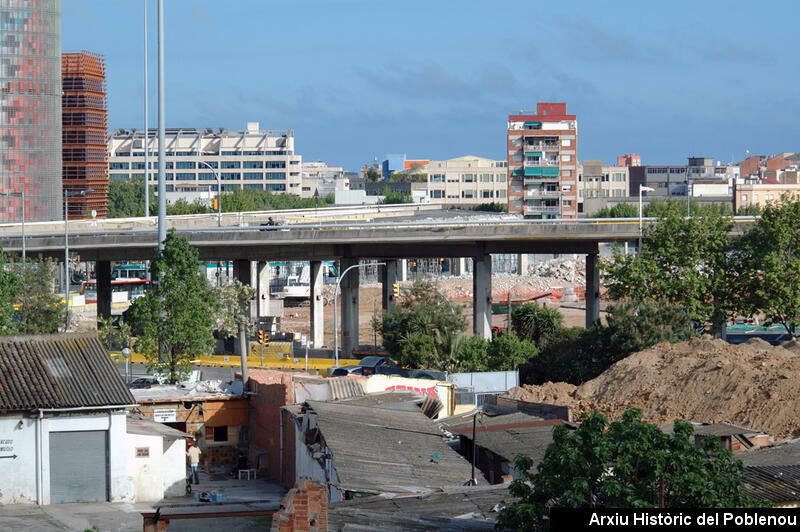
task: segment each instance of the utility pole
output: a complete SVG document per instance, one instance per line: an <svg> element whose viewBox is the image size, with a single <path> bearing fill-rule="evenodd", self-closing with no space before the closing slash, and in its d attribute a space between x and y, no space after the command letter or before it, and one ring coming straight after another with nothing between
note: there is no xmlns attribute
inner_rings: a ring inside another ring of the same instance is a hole
<svg viewBox="0 0 800 532"><path fill-rule="evenodd" d="M163 250L167 233L166 222L165 153L165 76L164 71L165 67L164 50L164 0L158 0L158 167L158 250Z"/></svg>

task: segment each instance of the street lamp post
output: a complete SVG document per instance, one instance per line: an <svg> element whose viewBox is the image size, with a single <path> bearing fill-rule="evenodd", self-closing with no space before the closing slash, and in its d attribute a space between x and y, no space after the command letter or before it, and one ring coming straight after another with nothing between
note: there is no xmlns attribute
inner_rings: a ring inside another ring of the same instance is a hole
<svg viewBox="0 0 800 532"><path fill-rule="evenodd" d="M68 229L68 201L69 197L85 196L95 191L90 188L82 190L64 190L64 210L65 232L65 250L64 273L65 274L64 287L65 304L66 308L65 315L65 332L67 332L69 327L69 287L70 283L69 274L69 252Z"/></svg>
<svg viewBox="0 0 800 532"><path fill-rule="evenodd" d="M217 183L218 187L217 210L218 226L221 226L221 180L219 174L216 169L207 163L203 161L198 161L198 164L204 165L214 173Z"/></svg>
<svg viewBox="0 0 800 532"><path fill-rule="evenodd" d="M386 262L370 262L372 263L355 264L345 269L338 278L335 289L333 301L334 301L334 345L335 367L338 367L339 363L338 332L338 316L337 299L341 280L343 279L350 270L363 266L385 266Z"/></svg>
<svg viewBox="0 0 800 532"><path fill-rule="evenodd" d="M642 192L652 192L656 189L642 185L640 185L639 190L639 233L638 248L638 252L641 253L642 243L642 223L643 219L642 196Z"/></svg>

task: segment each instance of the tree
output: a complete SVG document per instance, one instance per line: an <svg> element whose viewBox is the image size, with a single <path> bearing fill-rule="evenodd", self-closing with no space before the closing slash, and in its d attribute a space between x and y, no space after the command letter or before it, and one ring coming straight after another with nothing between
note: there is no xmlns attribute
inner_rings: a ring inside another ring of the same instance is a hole
<svg viewBox="0 0 800 532"><path fill-rule="evenodd" d="M205 204L202 200L196 199L190 203L185 198L180 198L175 201L167 204L167 215L205 214L212 212L211 208Z"/></svg>
<svg viewBox="0 0 800 532"><path fill-rule="evenodd" d="M21 292L21 280L19 274L12 269L0 268L0 335L5 335L16 334L18 330L15 318L15 310L14 306ZM1 247L0 250L0 256L5 264L6 257Z"/></svg>
<svg viewBox="0 0 800 532"><path fill-rule="evenodd" d="M521 369L522 382L538 384L549 381L557 382L562 381L579 384L595 377L623 358L661 342L675 342L685 340L695 334L693 323L682 309L664 301L643 300L639 301L624 301L609 305L606 325L598 324L588 329L579 327L556 330L541 347L539 356L530 359Z"/></svg>
<svg viewBox="0 0 800 532"><path fill-rule="evenodd" d="M452 307L444 297L440 295L436 285L430 281L416 281L409 289L405 291L389 313L384 312L377 324L382 335L383 343L391 355L397 358L402 365L451 371L456 364L456 339L466 326L466 321L460 307Z"/></svg>
<svg viewBox="0 0 800 532"><path fill-rule="evenodd" d="M563 317L560 312L556 309L546 307L533 303L526 303L514 309L513 308L511 318L512 324L512 328L520 338L532 342L540 347L548 343L563 327Z"/></svg>
<svg viewBox="0 0 800 532"><path fill-rule="evenodd" d="M507 204L498 202L487 202L489 203L484 203L474 206L473 209L474 211L493 212L507 212Z"/></svg>
<svg viewBox="0 0 800 532"><path fill-rule="evenodd" d="M249 304L255 293L254 289L236 279L233 279L211 289L220 305L220 310L215 316L214 329L226 337L236 336L239 332L240 325L249 325L250 321L248 313Z"/></svg>
<svg viewBox="0 0 800 532"><path fill-rule="evenodd" d="M727 234L733 226L730 218L713 209L706 210L687 218L679 203L667 201L666 208L657 222L647 227L641 252L637 255L623 255L615 249L613 262L604 262L605 282L612 299L631 299L637 301L648 299L662 299L684 308L691 319L703 326L710 322L713 328L723 326L726 316L732 312L733 290L729 277L731 244Z"/></svg>
<svg viewBox="0 0 800 532"><path fill-rule="evenodd" d="M370 168L367 170L366 177L367 181L372 182L376 182L380 180L381 179L381 175L376 168Z"/></svg>
<svg viewBox="0 0 800 532"><path fill-rule="evenodd" d="M590 216L592 218L638 218L639 215L638 206L628 203L618 203L610 207L606 206L599 210Z"/></svg>
<svg viewBox="0 0 800 532"><path fill-rule="evenodd" d="M99 339L107 351L118 350L131 346L132 336L131 325L120 320L119 325L115 325L113 317L108 318L98 315L97 320Z"/></svg>
<svg viewBox="0 0 800 532"><path fill-rule="evenodd" d="M129 180L113 178L109 180L108 213L108 218L140 217L144 215L144 177L136 177ZM157 202L152 185L151 185L149 192L150 215L157 215Z"/></svg>
<svg viewBox="0 0 800 532"><path fill-rule="evenodd" d="M488 370L493 371L506 371L515 370L538 355L538 349L534 343L520 339L517 335L512 333L500 332L494 336L488 344L487 352L488 360Z"/></svg>
<svg viewBox="0 0 800 532"><path fill-rule="evenodd" d="M781 324L791 336L797 337L800 324L800 278L797 274L800 268L800 201L791 201L785 196L779 204L770 203L764 208L760 218L752 229L742 237L734 255L738 271L744 310L752 315L763 312L768 322Z"/></svg>
<svg viewBox="0 0 800 532"><path fill-rule="evenodd" d="M22 271L21 292L17 297L17 302L20 306L18 330L27 334L49 334L57 332L64 324L65 316L65 302L62 295L55 291L58 268L56 261L50 258L29 259Z"/></svg>
<svg viewBox="0 0 800 532"><path fill-rule="evenodd" d="M213 346L214 316L220 307L205 277L198 267L198 251L172 230L168 233L163 250L157 250L151 265L152 279L158 279L155 290L136 300L128 312L132 328L139 334L135 346L137 350L144 353L149 367L163 374L172 383L182 380L190 371L190 362L193 356L210 353Z"/></svg>
<svg viewBox="0 0 800 532"><path fill-rule="evenodd" d="M529 457L518 456L513 464L521 476L510 484L510 494L521 500L504 506L498 516L497 527L517 530L535 530L548 528L549 507L583 508L658 507L660 503L660 485L664 485L664 506L668 508L694 508L753 507L759 504L744 494L741 478L743 467L741 461L734 459L730 450L721 448L716 437L703 438L701 445L694 445L692 440L693 426L681 420L675 421L672 434L667 434L655 425L643 422L640 410L630 409L618 420L610 422L599 412L591 412L573 432L564 425L554 427L553 439L535 473L530 470L535 465Z"/></svg>
<svg viewBox="0 0 800 532"><path fill-rule="evenodd" d="M385 186L383 189L381 195L384 197L377 204L400 204L413 203L413 198L408 194L403 192L395 191L390 190L388 186Z"/></svg>

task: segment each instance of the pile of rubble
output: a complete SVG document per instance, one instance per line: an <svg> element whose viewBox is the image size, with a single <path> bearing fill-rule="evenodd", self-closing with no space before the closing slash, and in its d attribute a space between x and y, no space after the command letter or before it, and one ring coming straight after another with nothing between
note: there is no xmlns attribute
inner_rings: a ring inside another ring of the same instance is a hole
<svg viewBox="0 0 800 532"><path fill-rule="evenodd" d="M540 386L526 386L514 388L506 395L516 399L569 406L575 415L591 410L601 410L616 418L629 407L641 408L646 420L661 425L670 423L676 419L712 423L725 421L750 428L761 430L778 438L800 437L800 411L796 406L800 394L800 344L792 342L776 348L760 339L752 339L744 344L732 345L721 340L695 339L674 344L662 343L628 357L616 363L598 377L577 387L567 383L546 383Z"/></svg>
<svg viewBox="0 0 800 532"><path fill-rule="evenodd" d="M555 259L552 260L534 263L528 266L528 274L531 276L553 280L557 280L575 284L585 284L585 260L567 259Z"/></svg>

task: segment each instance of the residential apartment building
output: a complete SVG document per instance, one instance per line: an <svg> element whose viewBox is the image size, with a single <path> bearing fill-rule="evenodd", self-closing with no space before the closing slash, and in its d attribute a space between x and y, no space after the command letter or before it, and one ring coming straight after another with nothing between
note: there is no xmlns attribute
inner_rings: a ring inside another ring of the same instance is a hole
<svg viewBox="0 0 800 532"><path fill-rule="evenodd" d="M536 113L521 112L517 115L508 115L508 212L522 213L527 217L544 219L561 217L576 218L578 213L577 158L577 116L567 114L567 103L538 103Z"/></svg>
<svg viewBox="0 0 800 532"><path fill-rule="evenodd" d="M707 190L717 193L724 189L728 190L727 194L730 198L730 188L739 176L739 167L735 165L714 164L713 158L701 157L689 157L687 165L682 166L674 165L649 165L629 168L630 178L629 196L637 196L641 185L647 186L656 190L648 193L648 197L654 197L663 199L671 197L686 197L688 188L690 194L695 198L704 195Z"/></svg>
<svg viewBox="0 0 800 532"><path fill-rule="evenodd" d="M69 219L83 219L91 217L93 212L96 218L106 218L108 213L108 178L106 73L104 57L100 54L83 51L62 54L62 81L63 85L62 106L62 186L65 191L81 192L91 190L91 192L69 198Z"/></svg>
<svg viewBox="0 0 800 532"><path fill-rule="evenodd" d="M302 188L301 186L301 197L306 198L311 198L315 196L324 197L330 195L334 195L336 190L349 190L349 178L345 177L345 173L343 167L333 167L323 162L306 162L301 165Z"/></svg>
<svg viewBox="0 0 800 532"><path fill-rule="evenodd" d="M246 130L236 131L205 129L166 129L166 191L172 193L186 192L191 193L208 190L216 190L218 175L224 191L246 188L270 191L274 193L290 193L300 196L302 191L301 156L295 154L293 130L260 130L258 122L249 122ZM115 130L108 141L110 178L126 179L145 176L144 152L145 136L141 130ZM149 184L154 187L157 183L158 153L157 131L151 128L147 142L150 157Z"/></svg>
<svg viewBox="0 0 800 532"><path fill-rule="evenodd" d="M622 198L629 196L629 166L615 166L603 165L602 161L596 160L588 160L578 165L578 213L590 213L595 211L593 199Z"/></svg>
<svg viewBox="0 0 800 532"><path fill-rule="evenodd" d="M0 192L20 195L3 198L0 202L0 222L20 222L23 214L21 194L25 194L25 217L27 221L62 219L62 132L61 95L62 91L61 70L61 0L40 0L35 2L19 0L0 1L1 40L0 47L0 165Z"/></svg>
<svg viewBox="0 0 800 532"><path fill-rule="evenodd" d="M507 162L494 160L473 156L465 156L447 160L431 161L419 168L418 173L427 173L427 195L431 203L454 205L475 205L495 202L506 203L508 186L507 179Z"/></svg>
<svg viewBox="0 0 800 532"><path fill-rule="evenodd" d="M634 166L641 166L641 156L634 154L626 154L617 157L617 166L625 166L629 167Z"/></svg>

